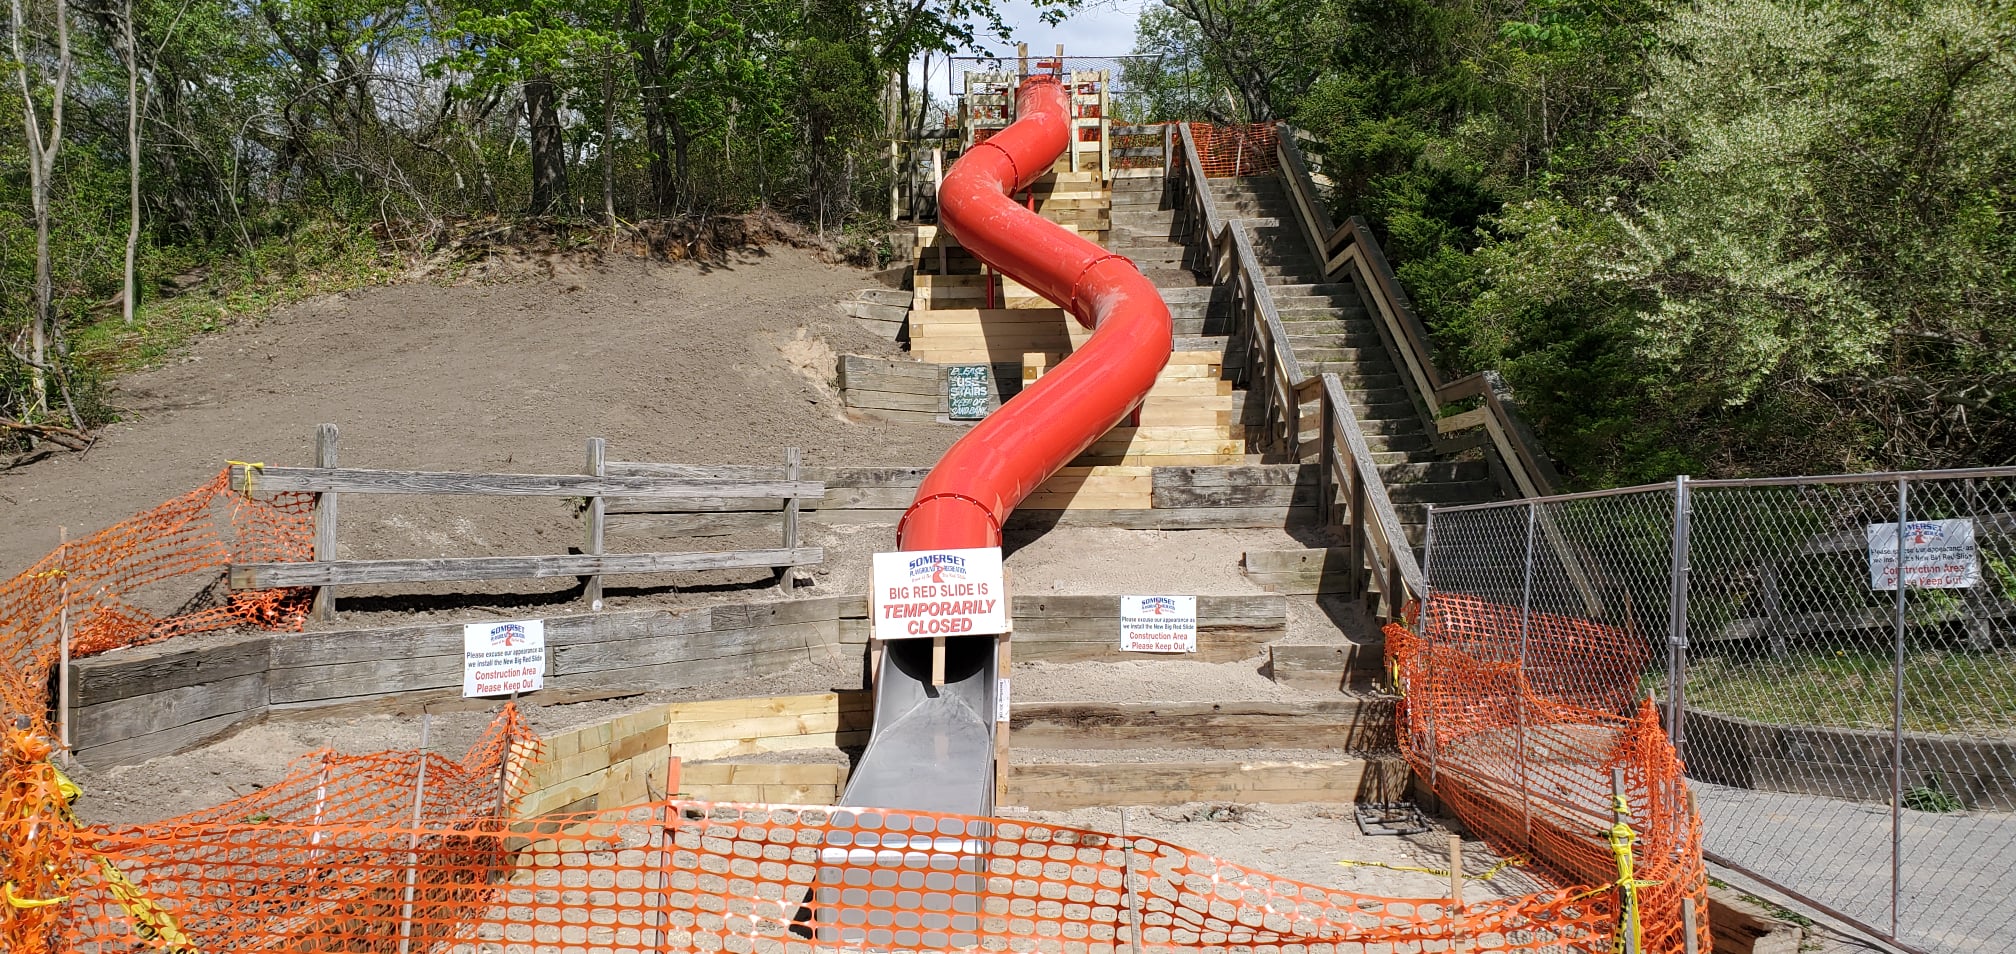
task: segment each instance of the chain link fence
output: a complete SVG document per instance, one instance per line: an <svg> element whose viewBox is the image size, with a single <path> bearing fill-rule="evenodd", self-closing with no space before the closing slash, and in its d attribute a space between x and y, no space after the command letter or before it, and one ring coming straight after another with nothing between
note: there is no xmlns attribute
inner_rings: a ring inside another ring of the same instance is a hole
<svg viewBox="0 0 2016 954"><path fill-rule="evenodd" d="M2016 468L1778 480L1700 481L1432 511L1423 558L1431 604L1477 600L1516 609L1522 643L1511 664L1537 691L1620 709L1632 703L1583 691L1612 683L1620 666L1663 708L1666 731L1683 759L1703 821L1707 857L1896 946L1924 952L2016 952L2016 717ZM1625 637L1583 646L1525 638L1576 619ZM1507 760L1522 778L1544 753L1520 752Z"/></svg>

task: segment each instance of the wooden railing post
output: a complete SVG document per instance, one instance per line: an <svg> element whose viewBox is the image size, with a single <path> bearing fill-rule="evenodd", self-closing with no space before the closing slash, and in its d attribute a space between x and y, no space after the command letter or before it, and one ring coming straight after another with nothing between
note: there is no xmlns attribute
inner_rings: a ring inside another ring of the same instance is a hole
<svg viewBox="0 0 2016 954"><path fill-rule="evenodd" d="M599 493L588 497L585 526L586 538L583 552L589 555L599 556L603 554L605 540L606 498ZM585 474L592 477L606 477L606 439L598 437L588 439ZM598 612L603 609L603 581L600 573L587 577L584 588L584 598L592 611Z"/></svg>
<svg viewBox="0 0 2016 954"><path fill-rule="evenodd" d="M1362 593L1366 588L1371 557L1366 517L1368 499L1365 474L1356 473L1352 482L1348 517L1349 523L1349 539L1353 555L1349 564L1351 571L1351 593Z"/></svg>
<svg viewBox="0 0 2016 954"><path fill-rule="evenodd" d="M314 558L318 563L337 560L337 537L338 496L332 492L317 493L314 511ZM318 424L316 435L315 466L319 468L333 468L338 466L338 426L332 423ZM333 587L323 586L315 589L311 610L314 619L324 621L333 620L337 608Z"/></svg>
<svg viewBox="0 0 2016 954"><path fill-rule="evenodd" d="M794 494L785 501L782 522L782 548L790 552L798 547L798 525L801 507L800 498ZM790 447L785 450L786 480L795 484L800 479L802 456L800 448ZM778 567L779 587L787 596L790 592L793 566Z"/></svg>
<svg viewBox="0 0 2016 954"><path fill-rule="evenodd" d="M1331 470L1335 465L1335 429L1332 424L1333 407L1328 388L1319 388L1318 396L1320 411L1319 428L1320 446L1317 470L1318 490L1318 518L1326 528L1334 524L1335 489L1332 484Z"/></svg>

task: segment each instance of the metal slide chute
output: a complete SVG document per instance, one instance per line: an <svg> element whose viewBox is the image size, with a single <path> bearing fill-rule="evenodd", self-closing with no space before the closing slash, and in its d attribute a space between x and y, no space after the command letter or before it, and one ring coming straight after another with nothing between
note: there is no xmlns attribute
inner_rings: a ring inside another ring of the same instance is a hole
<svg viewBox="0 0 2016 954"><path fill-rule="evenodd" d="M1010 198L1048 172L1070 142L1069 94L1052 75L1026 79L1017 93L1016 122L966 152L948 173L939 191L940 224L978 259L1063 308L1094 333L1086 343L955 443L923 482L898 528L898 550L998 547L1003 523L1023 499L1137 408L1172 354L1172 316L1154 286L1132 263L1036 215ZM851 807L905 808L967 814L990 814L994 807L994 732L998 670L994 636L948 638L944 686L931 686L931 639L886 642L878 680L873 734L841 803Z"/></svg>

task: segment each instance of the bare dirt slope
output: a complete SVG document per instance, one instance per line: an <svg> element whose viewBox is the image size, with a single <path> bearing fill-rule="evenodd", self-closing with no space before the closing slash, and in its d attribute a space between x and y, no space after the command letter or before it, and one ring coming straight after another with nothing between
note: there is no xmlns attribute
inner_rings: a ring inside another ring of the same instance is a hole
<svg viewBox="0 0 2016 954"><path fill-rule="evenodd" d="M931 463L958 433L952 426L849 424L829 383L836 352L884 353L893 347L837 312L833 304L870 279L858 269L825 265L803 250L779 247L712 266L624 261L599 269L559 269L555 276L480 284L406 283L316 300L205 339L167 366L120 380L116 399L127 411L87 456L63 455L0 475L0 577L18 572L53 547L60 524L81 535L196 487L233 459L298 464L311 462L313 428L326 420L342 427L342 463L352 466L522 472L578 472L588 436L608 437L611 458L692 463L779 463L785 445L802 447L808 464L869 463L888 466ZM557 552L560 540L517 539L481 512L429 515L407 498L397 512L347 511L341 541L348 557Z"/></svg>

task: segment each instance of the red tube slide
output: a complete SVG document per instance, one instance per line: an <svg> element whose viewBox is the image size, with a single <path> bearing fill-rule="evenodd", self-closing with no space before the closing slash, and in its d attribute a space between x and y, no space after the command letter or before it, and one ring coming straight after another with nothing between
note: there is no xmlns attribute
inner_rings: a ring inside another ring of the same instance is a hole
<svg viewBox="0 0 2016 954"><path fill-rule="evenodd" d="M987 547L1000 545L1003 521L1024 498L1138 407L1172 353L1172 316L1154 286L1131 262L1069 232L1017 204L1011 197L1046 173L1068 146L1071 129L1068 94L1053 76L1027 78L1017 94L1017 121L961 156L939 189L940 223L980 260L1059 305L1094 333L1086 343L954 444L924 481L898 528L899 550Z"/></svg>

